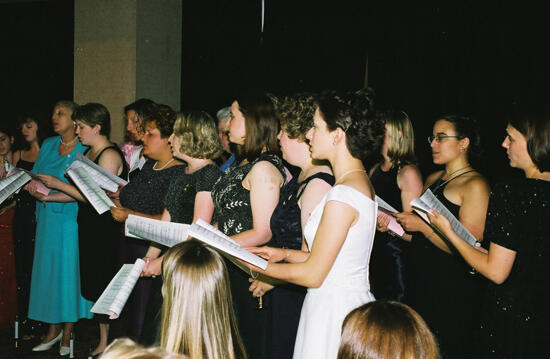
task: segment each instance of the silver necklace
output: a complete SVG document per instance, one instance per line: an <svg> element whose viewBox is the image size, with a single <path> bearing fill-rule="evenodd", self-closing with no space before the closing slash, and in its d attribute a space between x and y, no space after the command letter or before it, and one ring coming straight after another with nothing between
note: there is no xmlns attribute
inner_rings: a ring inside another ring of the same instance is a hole
<svg viewBox="0 0 550 359"><path fill-rule="evenodd" d="M366 172L366 170L362 169L351 169L345 172L341 175L339 177L335 182L334 185L338 184L345 176L351 173L356 172Z"/></svg>

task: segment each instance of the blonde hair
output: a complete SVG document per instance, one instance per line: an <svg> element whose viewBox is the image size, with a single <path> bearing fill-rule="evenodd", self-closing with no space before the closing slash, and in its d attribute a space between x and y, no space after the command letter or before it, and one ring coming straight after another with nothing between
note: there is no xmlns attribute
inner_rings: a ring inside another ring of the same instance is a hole
<svg viewBox="0 0 550 359"><path fill-rule="evenodd" d="M439 359L440 355L436 340L426 324L419 314L405 304L391 301L373 301L355 309L346 316L343 325L341 342L337 359Z"/></svg>
<svg viewBox="0 0 550 359"><path fill-rule="evenodd" d="M388 135L388 156L394 165L398 167L416 162L414 150L414 133L412 124L407 114L403 111L390 110L379 114L381 120L384 121Z"/></svg>
<svg viewBox="0 0 550 359"><path fill-rule="evenodd" d="M232 301L227 271L224 262L218 253L195 240L189 240L172 247L166 254L162 264L163 284L162 290L163 298L161 336L161 347L170 351L188 355L190 359L216 358L233 359L245 359L246 355L237 327L232 305Z"/></svg>
<svg viewBox="0 0 550 359"><path fill-rule="evenodd" d="M222 149L215 120L207 113L203 111L194 111L186 113L178 113L176 121L174 125L174 135L178 137L181 143L179 151L193 158L208 159L213 159L218 157L222 153Z"/></svg>
<svg viewBox="0 0 550 359"><path fill-rule="evenodd" d="M104 351L100 358L101 359L184 359L186 356L167 352L159 348L149 348L147 349L142 347L131 340L126 338L121 338L113 341Z"/></svg>

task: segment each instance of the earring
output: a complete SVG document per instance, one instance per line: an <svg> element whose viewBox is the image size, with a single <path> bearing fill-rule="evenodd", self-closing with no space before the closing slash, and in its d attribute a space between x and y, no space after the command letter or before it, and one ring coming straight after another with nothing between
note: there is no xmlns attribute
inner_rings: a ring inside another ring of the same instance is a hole
<svg viewBox="0 0 550 359"><path fill-rule="evenodd" d="M336 145L336 141L334 139L332 145L335 146Z"/></svg>
<svg viewBox="0 0 550 359"><path fill-rule="evenodd" d="M464 152L466 150L464 148L460 148L460 152Z"/></svg>

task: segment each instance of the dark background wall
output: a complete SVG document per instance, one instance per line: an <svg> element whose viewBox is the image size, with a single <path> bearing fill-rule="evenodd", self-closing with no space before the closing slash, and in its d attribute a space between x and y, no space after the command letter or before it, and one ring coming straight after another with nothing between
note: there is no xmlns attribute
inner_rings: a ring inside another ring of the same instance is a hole
<svg viewBox="0 0 550 359"><path fill-rule="evenodd" d="M504 135L505 118L514 102L528 100L535 103L547 103L550 74L547 45L549 36L542 9L534 7L505 5L495 1L478 2L464 1L459 4L442 4L437 7L425 5L364 1L319 2L315 1L265 0L265 25L261 33L261 2L245 0L187 0L183 2L182 108L202 108L212 112L228 104L241 92L256 91L283 93L329 89L357 89L363 86L367 55L369 85L376 89L378 107L404 109L414 121L417 138L417 150L424 173L433 170L426 138L435 119L442 114L454 113L471 115L480 122L486 145L486 156L478 165L491 180L516 173L508 169L504 153L499 147ZM39 106L48 116L52 105L57 99L73 97L73 10L72 0L0 3L0 37L2 44L0 93L6 109L4 114L10 121L19 113L31 106Z"/></svg>

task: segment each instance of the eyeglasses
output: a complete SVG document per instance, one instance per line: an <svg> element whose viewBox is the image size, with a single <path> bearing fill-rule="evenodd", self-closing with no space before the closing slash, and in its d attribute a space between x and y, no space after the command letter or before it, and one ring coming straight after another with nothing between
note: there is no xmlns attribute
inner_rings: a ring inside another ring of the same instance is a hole
<svg viewBox="0 0 550 359"><path fill-rule="evenodd" d="M432 135L427 137L428 143L431 144L434 140L438 143L441 143L444 139L449 138L454 138L461 139L461 136L451 135L447 135L437 134L436 136Z"/></svg>

